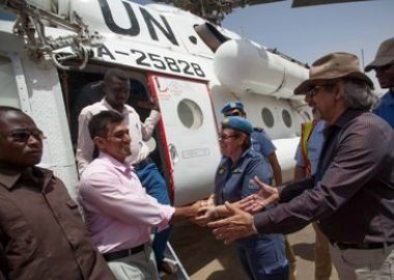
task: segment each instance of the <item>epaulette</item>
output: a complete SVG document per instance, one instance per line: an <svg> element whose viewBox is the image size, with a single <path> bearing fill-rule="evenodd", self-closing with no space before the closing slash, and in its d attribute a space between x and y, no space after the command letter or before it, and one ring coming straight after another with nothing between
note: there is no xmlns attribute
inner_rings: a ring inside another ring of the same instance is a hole
<svg viewBox="0 0 394 280"><path fill-rule="evenodd" d="M263 128L257 127L255 127L254 126L253 131L262 132L264 131Z"/></svg>

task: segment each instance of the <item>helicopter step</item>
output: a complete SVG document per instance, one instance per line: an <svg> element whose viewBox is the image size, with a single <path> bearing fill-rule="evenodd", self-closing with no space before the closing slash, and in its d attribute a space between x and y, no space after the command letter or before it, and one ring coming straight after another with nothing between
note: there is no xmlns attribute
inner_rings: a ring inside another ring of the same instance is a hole
<svg viewBox="0 0 394 280"><path fill-rule="evenodd" d="M177 256L174 250L169 242L167 242L167 246L166 249L164 253L166 260L176 266L177 270L175 274L174 275L175 277L170 279L185 280L189 280L191 279L187 273L183 265ZM166 275L164 273L160 273L160 277L162 277Z"/></svg>

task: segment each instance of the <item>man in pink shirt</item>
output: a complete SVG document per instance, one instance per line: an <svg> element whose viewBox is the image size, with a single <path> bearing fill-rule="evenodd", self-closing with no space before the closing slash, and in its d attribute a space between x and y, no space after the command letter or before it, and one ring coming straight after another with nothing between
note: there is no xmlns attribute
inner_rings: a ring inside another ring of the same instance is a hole
<svg viewBox="0 0 394 280"><path fill-rule="evenodd" d="M92 139L99 151L99 156L89 164L82 175L78 190L80 202L83 207L87 225L93 241L106 260L117 279L158 279L157 272L150 244L150 235L152 227L156 227L160 230L167 228L170 221L177 217L191 217L195 216L200 205L199 201L188 207L174 207L158 203L156 199L148 195L142 186L131 164L126 162L126 158L131 155L129 130L127 125L123 123L123 116L113 111L104 111L93 116L89 124L89 131Z"/></svg>
<svg viewBox="0 0 394 280"><path fill-rule="evenodd" d="M142 184L146 189L148 194L157 199L161 204L170 205L170 199L166 182L155 162L151 159L152 145L148 144L150 140L154 143L152 136L156 125L160 118L159 106L156 100L152 100L149 116L142 122L139 113L131 106L127 103L132 93L130 80L127 74L123 70L116 68L110 68L105 73L102 86L105 96L101 100L86 107L81 112L78 119L78 141L76 157L80 175L84 171L87 166L94 158L94 144L89 134L88 128L88 124L93 116L102 111L113 111L119 113L124 116L124 122L128 125L129 133L134 138L130 144L131 154L127 159L134 167L137 175ZM173 265L164 258L164 254L170 235L170 228L156 233L153 243L153 248L157 264L159 269L169 274L175 273L176 269ZM99 87L96 87L95 95L100 93Z"/></svg>

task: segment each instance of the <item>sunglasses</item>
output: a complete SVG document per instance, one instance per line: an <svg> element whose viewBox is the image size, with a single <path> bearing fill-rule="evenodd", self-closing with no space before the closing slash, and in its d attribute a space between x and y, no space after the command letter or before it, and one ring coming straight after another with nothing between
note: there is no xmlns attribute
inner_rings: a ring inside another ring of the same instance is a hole
<svg viewBox="0 0 394 280"><path fill-rule="evenodd" d="M3 134L3 136L11 138L14 142L25 143L27 143L31 136L33 136L35 138L40 140L45 139L45 136L44 136L42 131L36 128L32 128L34 129L16 129L11 131L7 134Z"/></svg>
<svg viewBox="0 0 394 280"><path fill-rule="evenodd" d="M312 98L313 97L318 93L321 89L333 86L334 84L332 83L330 84L325 84L313 86L308 92L308 96Z"/></svg>
<svg viewBox="0 0 394 280"><path fill-rule="evenodd" d="M237 138L240 136L236 134L230 135L221 134L218 136L218 140L221 141L227 141L232 138Z"/></svg>

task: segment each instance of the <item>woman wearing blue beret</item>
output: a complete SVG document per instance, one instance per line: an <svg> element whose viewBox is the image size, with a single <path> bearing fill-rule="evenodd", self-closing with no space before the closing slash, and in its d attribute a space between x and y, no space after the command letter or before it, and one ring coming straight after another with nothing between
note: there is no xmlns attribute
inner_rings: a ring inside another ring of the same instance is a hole
<svg viewBox="0 0 394 280"><path fill-rule="evenodd" d="M231 203L236 202L247 196L258 191L259 187L250 181L256 176L261 180L268 183L269 178L266 178L262 167L264 163L262 156L253 150L250 136L253 130L252 124L245 118L236 116L225 118L222 122L221 131L219 137L219 141L222 158L216 173L214 194L208 200L204 202L201 211L201 215L196 220L200 225L204 225L211 220L228 215L228 211L224 204L227 201ZM269 234L267 235L256 235L242 239L237 242L237 250L242 265L249 278L255 280L288 280L288 263L285 256L284 239L282 235L278 234Z"/></svg>

